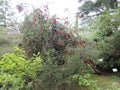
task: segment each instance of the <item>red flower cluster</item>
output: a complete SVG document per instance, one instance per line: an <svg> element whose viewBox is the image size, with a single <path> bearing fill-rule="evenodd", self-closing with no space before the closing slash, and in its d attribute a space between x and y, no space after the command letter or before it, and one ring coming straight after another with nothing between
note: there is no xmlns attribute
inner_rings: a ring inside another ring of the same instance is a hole
<svg viewBox="0 0 120 90"><path fill-rule="evenodd" d="M33 21L36 22L37 20L36 16L35 18L34 16Z"/></svg>
<svg viewBox="0 0 120 90"><path fill-rule="evenodd" d="M58 34L62 34L62 32L64 31L60 30L56 33Z"/></svg>
<svg viewBox="0 0 120 90"><path fill-rule="evenodd" d="M94 67L96 67L96 63L93 61L89 60L85 60L84 63L84 64L88 65L86 64L90 64Z"/></svg>
<svg viewBox="0 0 120 90"><path fill-rule="evenodd" d="M67 37L69 35L65 33L64 36Z"/></svg>
<svg viewBox="0 0 120 90"><path fill-rule="evenodd" d="M58 44L61 46L65 46L65 43L63 41L59 41Z"/></svg>
<svg viewBox="0 0 120 90"><path fill-rule="evenodd" d="M91 64L90 60L86 60L85 59L84 64Z"/></svg>

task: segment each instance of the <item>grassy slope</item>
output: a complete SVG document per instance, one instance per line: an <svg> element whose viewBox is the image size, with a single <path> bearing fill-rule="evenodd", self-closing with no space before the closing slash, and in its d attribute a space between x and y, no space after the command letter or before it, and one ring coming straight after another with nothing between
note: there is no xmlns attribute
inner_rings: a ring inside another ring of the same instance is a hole
<svg viewBox="0 0 120 90"><path fill-rule="evenodd" d="M19 34L8 34L8 30L4 27L0 26L0 58L4 53L8 53L12 51L13 50L13 46L14 46L18 45L21 41L21 35Z"/></svg>
<svg viewBox="0 0 120 90"><path fill-rule="evenodd" d="M119 78L114 75L97 75L93 74L91 77L91 79L95 80L98 88L101 90L120 90L120 78ZM90 90L87 88L78 86L77 84L75 87L70 90Z"/></svg>
<svg viewBox="0 0 120 90"><path fill-rule="evenodd" d="M118 76L112 75L94 75L92 76L93 80L97 80L97 85L100 89L101 90L120 90L120 78L116 77Z"/></svg>

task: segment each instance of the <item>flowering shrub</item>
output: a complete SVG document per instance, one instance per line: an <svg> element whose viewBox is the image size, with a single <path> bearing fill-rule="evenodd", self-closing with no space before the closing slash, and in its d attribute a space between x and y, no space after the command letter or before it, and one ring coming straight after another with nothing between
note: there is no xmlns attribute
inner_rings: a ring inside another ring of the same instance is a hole
<svg viewBox="0 0 120 90"><path fill-rule="evenodd" d="M28 57L32 57L34 53L35 54L38 54L36 53L41 52L42 59L44 60L43 64L44 67L41 73L40 71L38 77L40 79L40 83L42 87L45 90L59 90L58 87L64 83L68 83L70 76L78 73L82 73L82 67L86 66L85 60L94 60L95 57L93 56L95 55L92 51L93 48L91 44L90 47L88 47L90 43L86 42L85 40L77 39L77 37L74 37L72 33L69 33L65 31L65 29L66 27L61 24L56 20L60 18L58 18L54 16L52 17L49 16L48 8L46 6L42 9L38 8L39 9L35 9L29 16L26 16L25 20L22 26L21 32L22 32L24 37L23 41L23 45Z"/></svg>
<svg viewBox="0 0 120 90"><path fill-rule="evenodd" d="M22 29L21 31L24 35L24 43L23 41L24 47L29 57L31 57L35 52L35 54L39 52L40 51L43 56L47 56L45 54L46 51L51 51L51 49L54 50L54 56L58 58L57 59L58 64L64 64L64 60L63 55L64 57L64 51L66 48L66 47L70 45L70 43L74 41L74 39L73 35L71 35L64 30L65 27L57 21L57 18L55 17L50 18L49 16L48 7L45 6L43 10L45 11L40 10L42 9L37 9L32 12L29 16L26 16L26 18L23 25L22 24ZM61 54L61 58L59 57Z"/></svg>

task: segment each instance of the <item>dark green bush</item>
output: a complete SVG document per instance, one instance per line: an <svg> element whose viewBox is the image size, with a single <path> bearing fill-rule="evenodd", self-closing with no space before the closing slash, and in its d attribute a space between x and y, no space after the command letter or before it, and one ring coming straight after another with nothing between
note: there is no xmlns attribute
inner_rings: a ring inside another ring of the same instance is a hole
<svg viewBox="0 0 120 90"><path fill-rule="evenodd" d="M104 59L102 60L104 61L99 64L101 68L98 68L101 70L107 72L113 72L112 69L115 68L119 69L118 71L120 70L119 65L120 67L120 47L119 49L120 43L119 45L120 39L119 40L120 34L119 28L120 24L120 20L119 18L120 14L120 11L119 9L117 10L113 13L107 12L104 13L104 15L101 15L98 20L96 24L95 24L97 28L96 27L97 31L97 34L95 39L97 39L94 41L97 41L97 47L100 52L99 57L100 58Z"/></svg>

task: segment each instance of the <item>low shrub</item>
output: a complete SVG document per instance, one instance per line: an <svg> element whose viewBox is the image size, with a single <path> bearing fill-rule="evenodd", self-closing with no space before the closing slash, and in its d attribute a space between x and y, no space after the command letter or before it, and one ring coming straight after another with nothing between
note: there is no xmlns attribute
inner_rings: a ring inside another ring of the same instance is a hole
<svg viewBox="0 0 120 90"><path fill-rule="evenodd" d="M36 80L37 72L41 70L42 65L41 62L42 64L42 59L38 56L36 56L36 57L29 60L26 59L25 53L21 50L17 48L16 48L15 52L3 55L2 59L0 61L0 89L3 90L30 90L31 87L32 89L33 82Z"/></svg>

